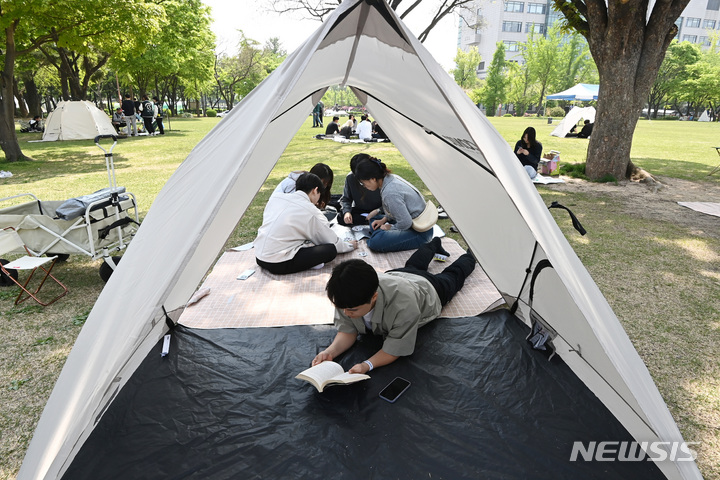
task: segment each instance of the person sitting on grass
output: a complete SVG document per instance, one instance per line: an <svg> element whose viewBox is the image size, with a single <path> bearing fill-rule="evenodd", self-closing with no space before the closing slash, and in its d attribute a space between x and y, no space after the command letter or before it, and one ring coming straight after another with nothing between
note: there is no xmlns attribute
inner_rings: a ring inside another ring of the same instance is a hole
<svg viewBox="0 0 720 480"><path fill-rule="evenodd" d="M516 156L523 166L531 179L535 178L537 175L537 170L542 154L542 144L536 140L536 130L532 127L527 127L523 133L522 138L516 144L514 149Z"/></svg>
<svg viewBox="0 0 720 480"><path fill-rule="evenodd" d="M333 118L326 129L325 135L332 135L339 134L340 127L339 126L339 116L333 116Z"/></svg>
<svg viewBox="0 0 720 480"><path fill-rule="evenodd" d="M308 172L301 175L296 182L296 189L293 193L271 196L265 209L262 225L254 242L257 265L274 274L281 275L299 272L313 268L320 268L335 258L338 253L350 252L357 247L357 241L344 241L330 228L328 220L316 206L324 188L321 179L316 175Z"/></svg>
<svg viewBox="0 0 720 480"><path fill-rule="evenodd" d="M435 253L449 255L442 247L441 238L437 237L420 247L406 262L405 267L378 274L371 265L359 259L349 260L341 263L334 268L326 287L328 297L335 307L334 324L338 331L331 345L317 355L312 362L313 366L336 358L354 344L358 335L367 333L384 336L383 347L368 359L351 367L349 373L366 373L378 367L390 364L400 357L414 353L417 330L438 317L442 309L463 286L466 279L473 271L476 263L474 257L468 253L464 254L439 274L433 275L426 270Z"/></svg>

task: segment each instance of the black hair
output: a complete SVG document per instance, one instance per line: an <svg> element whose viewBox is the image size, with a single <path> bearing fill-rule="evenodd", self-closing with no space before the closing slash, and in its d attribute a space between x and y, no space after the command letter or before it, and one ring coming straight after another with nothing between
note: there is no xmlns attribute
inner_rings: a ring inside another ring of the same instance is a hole
<svg viewBox="0 0 720 480"><path fill-rule="evenodd" d="M159 101L158 97L153 97L152 100L158 102L159 102Z"/></svg>
<svg viewBox="0 0 720 480"><path fill-rule="evenodd" d="M353 308L370 303L379 286L379 281L377 273L372 266L360 259L354 259L342 262L333 268L331 276L326 286L327 295L334 306L341 309L346 308Z"/></svg>
<svg viewBox="0 0 720 480"><path fill-rule="evenodd" d="M296 181L296 191L302 191L308 194L317 187L320 193L324 192L324 187L321 179L316 175L312 173L307 172L300 175Z"/></svg>
<svg viewBox="0 0 720 480"><path fill-rule="evenodd" d="M351 158L350 163L350 169L352 173L356 173L355 172L358 162L364 159L369 159L372 157L371 156L365 153L358 153Z"/></svg>
<svg viewBox="0 0 720 480"><path fill-rule="evenodd" d="M533 147L533 146L537 145L536 134L536 130L532 127L527 127L524 131L522 137L524 143L524 137L526 133L528 136L528 142L529 146Z"/></svg>
<svg viewBox="0 0 720 480"><path fill-rule="evenodd" d="M331 199L331 192L334 176L332 169L327 165L323 163L318 163L310 169L310 173L317 175L323 182L323 189L321 189L321 197L319 203L323 206L328 205Z"/></svg>
<svg viewBox="0 0 720 480"><path fill-rule="evenodd" d="M585 126L586 125L590 123L590 120L589 119L585 119L584 122Z"/></svg>
<svg viewBox="0 0 720 480"><path fill-rule="evenodd" d="M369 158L358 161L354 172L357 179L359 180L382 179L387 175L391 173L391 171L381 160L374 157L369 157Z"/></svg>
<svg viewBox="0 0 720 480"><path fill-rule="evenodd" d="M333 116L333 121L337 121L339 120L339 116Z"/></svg>
<svg viewBox="0 0 720 480"><path fill-rule="evenodd" d="M363 121L367 120L368 116L367 118L367 115L362 115L361 117L361 121Z"/></svg>

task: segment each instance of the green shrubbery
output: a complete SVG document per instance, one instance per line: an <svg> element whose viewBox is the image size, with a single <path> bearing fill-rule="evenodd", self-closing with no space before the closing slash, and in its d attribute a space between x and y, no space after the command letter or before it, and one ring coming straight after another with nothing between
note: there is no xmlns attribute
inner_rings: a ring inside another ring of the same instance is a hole
<svg viewBox="0 0 720 480"><path fill-rule="evenodd" d="M206 112L206 116L209 117L216 117L217 115L217 111L214 109L207 109Z"/></svg>
<svg viewBox="0 0 720 480"><path fill-rule="evenodd" d="M565 115L565 110L561 107L553 107L548 110L548 116L551 117L564 117Z"/></svg>

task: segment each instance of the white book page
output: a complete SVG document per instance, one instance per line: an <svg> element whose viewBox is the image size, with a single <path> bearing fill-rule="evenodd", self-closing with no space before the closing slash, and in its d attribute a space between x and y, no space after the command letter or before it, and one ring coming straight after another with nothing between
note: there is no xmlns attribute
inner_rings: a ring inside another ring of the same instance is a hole
<svg viewBox="0 0 720 480"><path fill-rule="evenodd" d="M304 375L315 380L321 385L326 380L338 375L342 375L344 372L343 367L334 362L329 361L325 361L300 373L300 375Z"/></svg>

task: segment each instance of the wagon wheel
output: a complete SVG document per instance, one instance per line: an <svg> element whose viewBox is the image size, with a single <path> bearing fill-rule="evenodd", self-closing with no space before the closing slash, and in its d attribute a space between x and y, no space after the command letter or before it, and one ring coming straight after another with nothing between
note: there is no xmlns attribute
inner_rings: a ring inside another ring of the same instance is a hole
<svg viewBox="0 0 720 480"><path fill-rule="evenodd" d="M101 278L104 282L108 281L114 270L107 262L103 262L99 270L99 274ZM112 259L116 266L118 265L122 257L120 256L113 256Z"/></svg>
<svg viewBox="0 0 720 480"><path fill-rule="evenodd" d="M14 278L16 281L18 278L18 274L17 270L12 269L8 269L9 276L5 274L1 269L0 272L0 287L16 285L10 277ZM9 261L5 259L0 259L0 264L5 265L9 263Z"/></svg>

